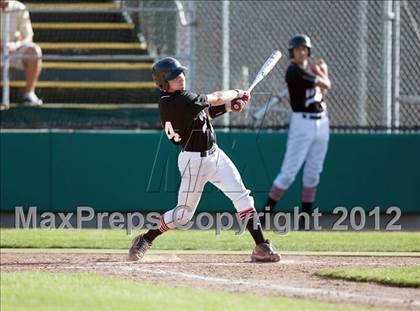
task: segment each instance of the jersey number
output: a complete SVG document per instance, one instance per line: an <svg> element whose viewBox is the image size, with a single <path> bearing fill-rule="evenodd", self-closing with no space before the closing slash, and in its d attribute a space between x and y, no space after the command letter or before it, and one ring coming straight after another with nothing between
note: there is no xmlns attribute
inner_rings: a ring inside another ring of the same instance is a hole
<svg viewBox="0 0 420 311"><path fill-rule="evenodd" d="M323 96L323 95L319 87L318 86L316 87L311 89L307 89L306 92L306 94L305 107L309 107L312 104L316 102L322 102Z"/></svg>
<svg viewBox="0 0 420 311"><path fill-rule="evenodd" d="M181 139L180 135L175 132L172 126L171 122L167 121L166 123L165 121L165 132L169 140L173 140L172 139L176 142L180 142L181 140Z"/></svg>

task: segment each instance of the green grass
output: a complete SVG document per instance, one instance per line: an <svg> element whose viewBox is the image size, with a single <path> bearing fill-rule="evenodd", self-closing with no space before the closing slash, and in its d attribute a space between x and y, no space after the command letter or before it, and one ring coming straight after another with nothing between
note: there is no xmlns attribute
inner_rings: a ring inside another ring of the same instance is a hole
<svg viewBox="0 0 420 311"><path fill-rule="evenodd" d="M327 269L317 272L316 275L332 278L363 282L373 282L388 285L402 287L411 287L420 288L420 266L415 266L413 267L401 267L379 268L366 267L366 268L336 269Z"/></svg>
<svg viewBox="0 0 420 311"><path fill-rule="evenodd" d="M175 288L101 276L91 273L72 273L24 272L2 273L1 280L1 310L76 310L80 311L89 310L238 310L367 310L356 306L329 304L306 300L272 297L264 297L253 295L210 291L186 288Z"/></svg>
<svg viewBox="0 0 420 311"><path fill-rule="evenodd" d="M291 232L287 235L280 235L269 231L266 235L277 249L281 251L333 251L356 252L420 252L420 233L414 232ZM98 230L92 229L72 230L10 229L0 229L0 248L87 248L110 249L127 249L135 234L127 235L124 230ZM166 233L158 238L153 245L153 250L198 250L243 251L250 250L253 246L253 240L247 232L242 235L237 235L232 231L223 231L221 235L217 235L212 231L191 231L174 230Z"/></svg>

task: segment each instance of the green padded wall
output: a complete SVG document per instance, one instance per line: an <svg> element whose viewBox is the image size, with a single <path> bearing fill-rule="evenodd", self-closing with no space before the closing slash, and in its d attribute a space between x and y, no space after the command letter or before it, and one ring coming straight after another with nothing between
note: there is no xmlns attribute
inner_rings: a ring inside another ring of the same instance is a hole
<svg viewBox="0 0 420 311"><path fill-rule="evenodd" d="M77 206L91 206L97 211L155 211L162 212L175 206L179 179L177 164L178 148L170 144L161 131L9 131L3 130L0 135L1 187L1 211L13 211L15 206L37 206L39 211L75 211ZM378 206L383 210L391 206L399 206L404 213L420 213L420 134L331 134L329 149L319 187L316 205L320 207L321 212L329 212L337 206L351 207L360 206L368 210ZM287 133L266 131L262 132L233 131L218 133L218 144L231 158L242 174L245 185L251 190L259 209L261 209L272 181L279 169L285 149ZM207 185L199 206L199 211L234 211L231 202L213 186ZM294 182L277 208L287 211L300 203L301 174Z"/></svg>

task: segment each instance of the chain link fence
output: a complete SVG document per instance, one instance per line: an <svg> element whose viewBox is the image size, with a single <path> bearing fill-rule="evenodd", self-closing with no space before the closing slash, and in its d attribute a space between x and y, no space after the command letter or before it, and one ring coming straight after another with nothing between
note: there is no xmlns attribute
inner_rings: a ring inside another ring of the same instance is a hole
<svg viewBox="0 0 420 311"><path fill-rule="evenodd" d="M194 39L193 34L195 31L195 21L194 12L191 8L191 3L178 1L169 1L149 0L147 1L122 1L122 7L131 9L127 13L135 25L137 25L137 31L141 40L145 40L148 45L148 51L151 56L157 57L170 56L175 57L190 68L194 67L193 60L194 62Z"/></svg>
<svg viewBox="0 0 420 311"><path fill-rule="evenodd" d="M326 97L332 126L338 128L380 128L385 127L383 95L383 62L384 2L363 0L346 2L338 1L229 1L229 73L230 87L246 88L261 65L274 49L279 49L284 54L284 58L263 82L256 88L250 108L246 114L231 114L230 125L242 127L255 127L256 123L251 116L254 107L260 107L269 100L271 94L279 92L287 87L283 77L288 64L287 40L296 33L307 33L313 41L313 58L323 57L328 64L333 87ZM223 32L221 18L223 11L222 2L196 1L196 10L198 23L196 39L196 89L202 93L222 88L223 62ZM418 19L420 15L420 3L411 1L401 1L401 51L400 64L401 74L400 89L402 95L419 95L420 83L416 77L420 74L419 54ZM400 127L418 127L420 123L420 103L405 103L401 100L399 123ZM281 127L287 125L289 108L288 101L283 101L280 106L267 112L265 119L257 127Z"/></svg>
<svg viewBox="0 0 420 311"><path fill-rule="evenodd" d="M377 0L337 1L177 1L140 0L136 1L119 1L118 14L122 10L127 19L135 25L139 41L147 43L147 56L151 59L166 56L175 56L188 67L188 87L201 94L228 88L247 88L262 64L275 48L280 50L284 57L264 81L254 89L252 102L244 113L228 115L229 120L220 117L216 125L244 128L281 128L287 126L291 109L287 99L267 111L263 120L253 119L253 113L265 105L275 93L279 93L288 88L283 78L289 62L287 44L290 37L297 33L304 33L310 36L313 42L312 59L323 57L329 66L332 88L327 95L327 102L332 128L379 129L389 128L387 117L391 118L393 127L416 129L420 128L420 55L420 1L391 1L394 14L387 16L384 10L387 2ZM391 23L392 34L391 69L393 79L391 87L385 87L384 34L386 23ZM388 107L384 101L384 94L389 89L393 107ZM47 12L50 19L54 20L55 15Z"/></svg>
<svg viewBox="0 0 420 311"><path fill-rule="evenodd" d="M418 60L420 60L420 1L412 1L402 0L400 10L401 17L400 56L400 104L400 125L408 127L419 127L420 123L420 80L418 79L420 72L420 64Z"/></svg>
<svg viewBox="0 0 420 311"><path fill-rule="evenodd" d="M323 57L328 64L333 87L326 97L332 127L356 129L360 128L379 129L387 127L386 115L387 109L384 96L384 24L388 18L384 10L385 1L374 1L361 0L348 2L336 1L229 1L227 6L221 1L194 1L194 7L187 1L182 1L185 7L193 8L195 24L194 51L191 61L194 65L194 71L189 73L196 91L205 93L225 88L224 73L228 72L228 83L230 88L247 88L261 65L274 49L279 49L284 55L283 59L263 82L254 90L252 104L244 114L231 114L229 122L231 127L253 128L258 127L287 127L290 110L288 100L283 100L278 106L268 110L263 120L256 121L252 116L255 111L265 105L273 94L278 93L287 88L284 78L285 71L289 63L287 47L288 38L297 33L304 33L310 36L313 42L312 59ZM395 69L395 53L400 52L399 63L399 80L400 97L395 92L395 83L399 82L394 78L391 93L393 100L391 109L393 125L398 124L400 128L418 128L420 124L420 81L416 78L420 73L420 32L419 27L420 5L419 1L393 1L393 9L400 8L400 29L398 38L395 25L396 16L389 16L392 21L393 58L392 63ZM151 1L144 1L155 6L167 5L171 2ZM229 51L224 50L224 40L228 41ZM223 19L227 15L228 27L224 26ZM226 69L226 57L230 65ZM156 23L156 27L163 27Z"/></svg>

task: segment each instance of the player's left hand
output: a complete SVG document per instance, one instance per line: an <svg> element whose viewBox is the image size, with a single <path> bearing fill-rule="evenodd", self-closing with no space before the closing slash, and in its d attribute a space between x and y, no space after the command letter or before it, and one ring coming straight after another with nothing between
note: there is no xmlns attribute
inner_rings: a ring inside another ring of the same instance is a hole
<svg viewBox="0 0 420 311"><path fill-rule="evenodd" d="M318 58L315 63L319 65L323 65L324 63L326 66L326 63L324 59L320 58Z"/></svg>
<svg viewBox="0 0 420 311"><path fill-rule="evenodd" d="M249 92L245 91L245 92L241 98L242 100L246 102L247 105L249 101L250 101L251 95Z"/></svg>
<svg viewBox="0 0 420 311"><path fill-rule="evenodd" d="M318 59L317 59L315 63L319 68L322 72L326 72L328 68L326 62L325 63L324 59L320 58Z"/></svg>
<svg viewBox="0 0 420 311"><path fill-rule="evenodd" d="M316 75L318 75L320 70L320 66L318 64L314 63L311 63L313 64L309 64L311 65L309 66L313 74L314 73Z"/></svg>
<svg viewBox="0 0 420 311"><path fill-rule="evenodd" d="M248 91L239 89L234 90L237 92L237 96L235 98L241 99L247 101L249 101L250 97L250 93Z"/></svg>

